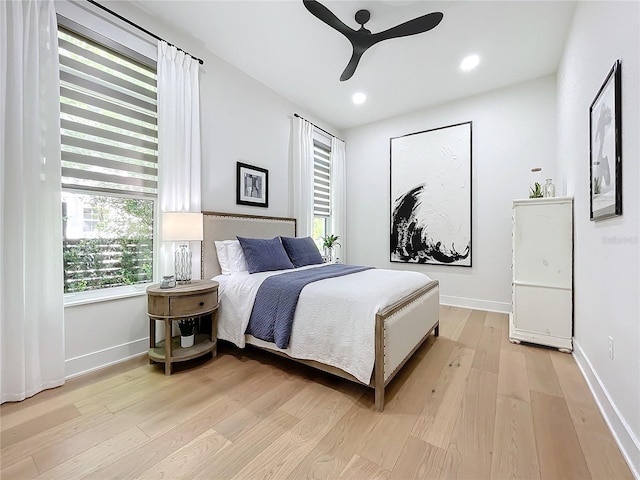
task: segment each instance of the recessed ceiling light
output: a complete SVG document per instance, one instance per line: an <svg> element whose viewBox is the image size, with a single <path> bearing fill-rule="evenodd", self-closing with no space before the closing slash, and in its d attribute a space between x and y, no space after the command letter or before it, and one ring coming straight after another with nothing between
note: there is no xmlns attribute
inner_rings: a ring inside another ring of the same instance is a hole
<svg viewBox="0 0 640 480"><path fill-rule="evenodd" d="M352 98L353 103L357 105L363 104L366 100L366 94L362 93L363 92L358 92L353 95Z"/></svg>
<svg viewBox="0 0 640 480"><path fill-rule="evenodd" d="M475 68L479 65L480 61L480 57L477 55L469 55L463 59L460 65L461 70L465 71L469 71Z"/></svg>

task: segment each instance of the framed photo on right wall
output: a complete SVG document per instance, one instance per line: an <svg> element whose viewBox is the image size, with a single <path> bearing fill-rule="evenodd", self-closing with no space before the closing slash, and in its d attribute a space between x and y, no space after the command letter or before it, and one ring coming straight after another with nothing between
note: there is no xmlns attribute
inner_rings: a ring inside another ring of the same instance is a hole
<svg viewBox="0 0 640 480"><path fill-rule="evenodd" d="M622 186L621 89L621 67L620 60L616 60L590 107L590 220L598 220L622 214Z"/></svg>

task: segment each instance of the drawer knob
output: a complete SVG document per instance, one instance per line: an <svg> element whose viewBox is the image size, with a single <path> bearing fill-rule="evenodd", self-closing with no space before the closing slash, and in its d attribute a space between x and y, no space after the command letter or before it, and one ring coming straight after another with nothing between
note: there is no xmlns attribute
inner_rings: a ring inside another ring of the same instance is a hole
<svg viewBox="0 0 640 480"><path fill-rule="evenodd" d="M204 306L204 302L201 301L199 304L200 306Z"/></svg>

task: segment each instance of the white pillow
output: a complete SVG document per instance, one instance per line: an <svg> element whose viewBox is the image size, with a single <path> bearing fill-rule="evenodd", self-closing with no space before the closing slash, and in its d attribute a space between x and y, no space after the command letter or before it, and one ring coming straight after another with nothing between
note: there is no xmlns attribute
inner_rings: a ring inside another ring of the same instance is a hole
<svg viewBox="0 0 640 480"><path fill-rule="evenodd" d="M224 242L227 248L227 253L229 264L229 268L232 273L248 271L248 268L245 256L241 246L238 240L229 240Z"/></svg>
<svg viewBox="0 0 640 480"><path fill-rule="evenodd" d="M229 241L214 241L216 247L218 260L221 268L221 273L224 275L230 275L231 271L228 253L227 243L225 243Z"/></svg>
<svg viewBox="0 0 640 480"><path fill-rule="evenodd" d="M227 240L223 241L214 241L216 248L222 275L229 275L233 273L247 271L248 269L244 253L238 240Z"/></svg>

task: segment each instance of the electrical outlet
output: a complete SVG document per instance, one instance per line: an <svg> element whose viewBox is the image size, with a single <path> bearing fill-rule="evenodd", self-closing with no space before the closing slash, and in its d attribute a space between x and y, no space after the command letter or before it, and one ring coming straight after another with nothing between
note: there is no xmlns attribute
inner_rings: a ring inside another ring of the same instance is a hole
<svg viewBox="0 0 640 480"><path fill-rule="evenodd" d="M613 360L614 356L614 341L612 337L610 335L608 338L608 355L611 360Z"/></svg>

